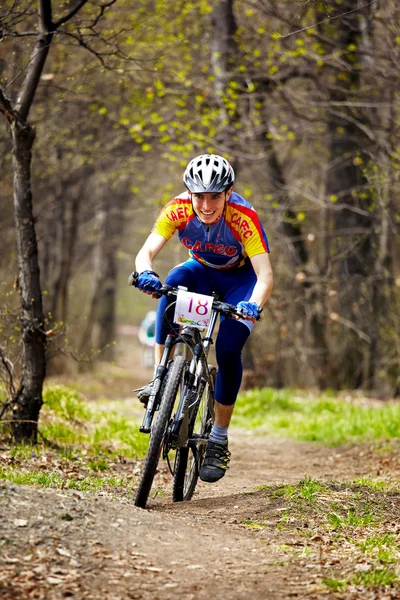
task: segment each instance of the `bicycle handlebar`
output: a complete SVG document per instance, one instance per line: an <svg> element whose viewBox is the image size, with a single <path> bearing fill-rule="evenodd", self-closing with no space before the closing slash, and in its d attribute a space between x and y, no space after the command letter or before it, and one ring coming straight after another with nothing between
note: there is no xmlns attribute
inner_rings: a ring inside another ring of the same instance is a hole
<svg viewBox="0 0 400 600"><path fill-rule="evenodd" d="M242 319L247 317L240 312L236 310L236 307L228 303L214 299L212 306L212 309L219 313L228 318L236 316ZM153 294L154 298L159 298L164 295L165 296L176 297L178 293L182 288L176 287L171 286L165 283L158 291ZM132 274L129 281L129 284L137 288L137 279L140 274L135 271ZM259 306L258 313L258 317L255 319L259 321L261 313L263 309Z"/></svg>

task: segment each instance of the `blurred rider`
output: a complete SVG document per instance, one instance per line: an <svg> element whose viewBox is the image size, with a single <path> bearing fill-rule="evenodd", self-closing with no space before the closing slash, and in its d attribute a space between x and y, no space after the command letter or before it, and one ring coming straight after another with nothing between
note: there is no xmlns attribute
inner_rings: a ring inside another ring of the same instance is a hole
<svg viewBox="0 0 400 600"><path fill-rule="evenodd" d="M216 344L216 356L218 367L215 392L215 419L199 476L203 481L214 482L222 478L229 467L230 453L228 449L228 429L242 378L241 351L250 334L260 309L266 302L273 288L273 275L269 257L269 246L266 234L252 205L233 190L235 177L233 169L229 162L221 156L213 154L203 154L190 161L184 173L183 181L187 191L173 198L161 211L149 236L136 257L136 269L139 274L137 287L146 293L153 294L163 286L158 275L153 269L153 261L176 230L181 242L189 251L189 259L171 270L166 279L166 284L186 287L189 291L209 295L217 291L221 300L234 305L243 316L240 320L221 318ZM164 317L169 301L164 295L159 302L156 323L155 363L159 364L169 328ZM151 392L152 381L138 391L138 398L145 404Z"/></svg>

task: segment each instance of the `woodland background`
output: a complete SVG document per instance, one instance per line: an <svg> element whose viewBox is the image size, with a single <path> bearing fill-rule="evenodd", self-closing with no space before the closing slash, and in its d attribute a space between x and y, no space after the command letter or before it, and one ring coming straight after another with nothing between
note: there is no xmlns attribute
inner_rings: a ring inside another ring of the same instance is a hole
<svg viewBox="0 0 400 600"><path fill-rule="evenodd" d="M181 175L188 160L202 152L217 152L231 160L237 173L236 191L252 202L260 215L270 241L276 287L244 357L250 385L374 390L386 398L400 393L400 185L399 105L400 73L400 7L395 0L301 0L217 0L190 2L172 0L49 2L5 1L0 10L0 176L0 348L3 377L16 398L25 359L28 333L37 327L46 353L47 372L68 372L89 367L96 360L118 360L121 327L139 323L155 302L127 286L127 277L134 267L134 259L163 204L183 190ZM32 302L44 309L30 324L23 316L29 296L23 284L36 272L15 239L25 220L18 215L18 146L12 133L17 122L35 133L26 199L32 192L32 229L36 236L40 274ZM176 240L171 240L155 264L162 277L187 254ZM24 105L36 60L50 49Z"/></svg>

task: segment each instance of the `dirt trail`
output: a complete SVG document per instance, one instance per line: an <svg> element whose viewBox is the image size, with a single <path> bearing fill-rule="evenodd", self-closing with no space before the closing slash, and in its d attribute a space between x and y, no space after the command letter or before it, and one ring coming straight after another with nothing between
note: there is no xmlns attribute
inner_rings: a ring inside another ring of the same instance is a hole
<svg viewBox="0 0 400 600"><path fill-rule="evenodd" d="M3 484L0 489L0 506L3 529L0 551L0 598L14 599L31 598L57 599L61 598L121 600L125 599L168 600L179 596L180 600L226 598L233 600L253 598L286 599L297 597L318 598L338 597L324 587L313 586L308 592L307 566L284 566L279 550L283 534L276 526L282 513L282 500L272 500L256 487L267 484L297 482L305 476L323 479L350 479L369 474L374 467L368 454L356 448L338 451L316 445L249 435L241 431L233 431L231 437L232 462L230 471L222 481L214 485L200 484L191 503L173 504L170 499L170 489L166 488L167 496L154 498L148 511L136 508L131 500L107 496ZM249 528L242 521L264 519L270 526L260 531ZM161 468L159 478L161 482L169 480L165 471Z"/></svg>

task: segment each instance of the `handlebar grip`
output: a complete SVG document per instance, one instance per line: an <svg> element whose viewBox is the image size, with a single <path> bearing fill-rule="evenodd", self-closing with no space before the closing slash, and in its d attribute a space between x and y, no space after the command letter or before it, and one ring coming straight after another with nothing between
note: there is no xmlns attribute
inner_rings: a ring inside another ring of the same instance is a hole
<svg viewBox="0 0 400 600"><path fill-rule="evenodd" d="M132 272L128 279L128 285L132 286L137 287L137 282L139 275L140 274L136 271Z"/></svg>

